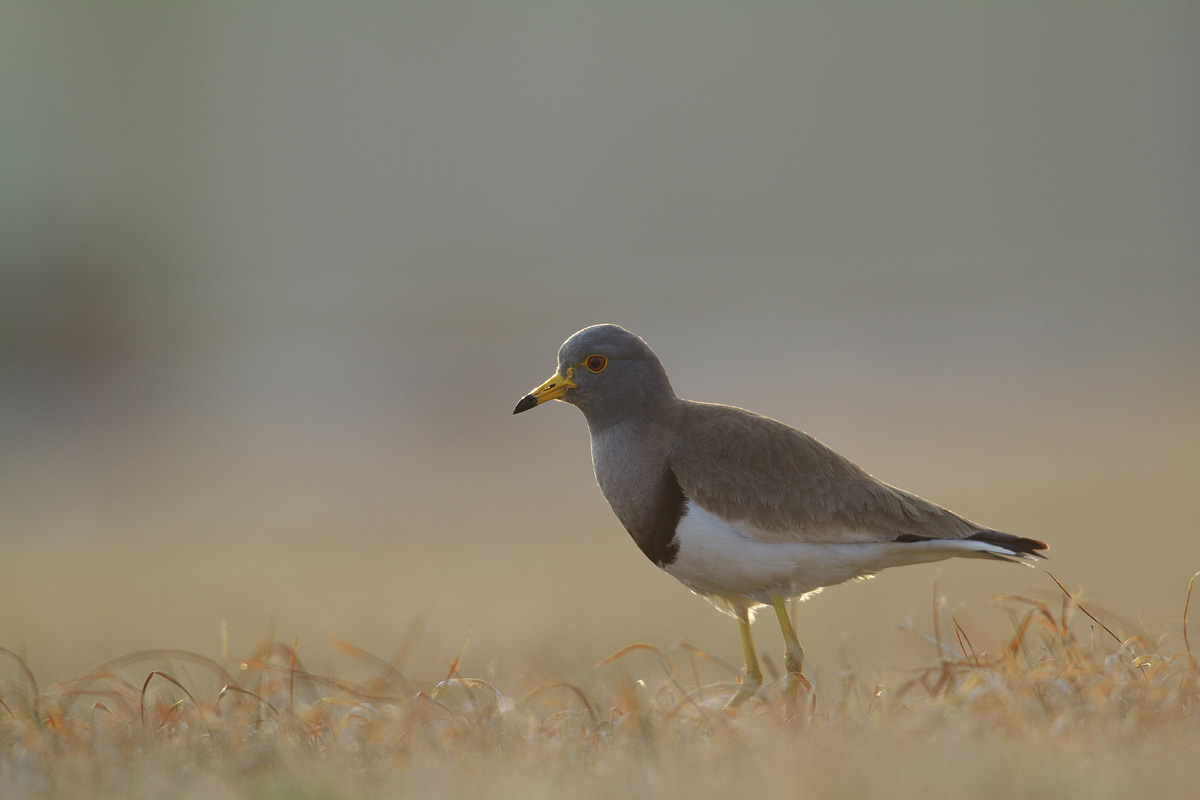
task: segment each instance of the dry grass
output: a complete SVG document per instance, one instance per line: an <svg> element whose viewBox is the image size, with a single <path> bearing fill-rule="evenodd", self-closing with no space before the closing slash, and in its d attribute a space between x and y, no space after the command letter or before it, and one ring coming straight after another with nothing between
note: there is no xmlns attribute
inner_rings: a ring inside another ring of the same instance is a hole
<svg viewBox="0 0 1200 800"><path fill-rule="evenodd" d="M852 671L790 699L774 680L736 717L722 713L734 667L681 641L667 651L644 644L625 648L573 683L556 676L461 674L455 657L440 680L420 680L404 673L418 630L392 658L381 659L340 641L331 643L355 665L342 676L308 671L295 644L269 642L243 661L179 651L144 651L113 660L82 677L41 688L18 654L0 649L9 676L0 686L0 797L156 797L251 798L720 796L787 793L802 797L1116 797L1136 793L1186 797L1200 778L1195 754L1200 748L1200 672L1187 644L1186 610L1181 634L1119 636L1064 590L1061 604L1014 596L999 599L1013 620L1013 635L987 652L938 603L931 634L920 633L940 657L898 686L865 686ZM731 671L724 682L705 682L702 675Z"/></svg>

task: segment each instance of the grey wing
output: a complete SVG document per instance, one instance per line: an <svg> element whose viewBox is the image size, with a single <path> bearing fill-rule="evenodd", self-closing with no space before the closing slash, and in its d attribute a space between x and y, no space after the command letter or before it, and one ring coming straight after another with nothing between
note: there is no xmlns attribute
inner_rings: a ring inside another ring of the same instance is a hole
<svg viewBox="0 0 1200 800"><path fill-rule="evenodd" d="M685 494L709 512L754 526L749 535L772 541L875 542L906 538L962 538L987 530L924 499L881 482L817 440L778 421L729 406L689 403L685 415L686 437L679 437L671 456L671 468Z"/></svg>

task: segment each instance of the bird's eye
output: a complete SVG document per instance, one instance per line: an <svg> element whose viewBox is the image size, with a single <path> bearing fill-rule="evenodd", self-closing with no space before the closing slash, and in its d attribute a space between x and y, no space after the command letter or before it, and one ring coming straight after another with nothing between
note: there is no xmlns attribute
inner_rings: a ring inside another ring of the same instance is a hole
<svg viewBox="0 0 1200 800"><path fill-rule="evenodd" d="M586 367L593 373L598 373L604 370L607 365L607 361L606 357L598 355L590 355L584 362Z"/></svg>

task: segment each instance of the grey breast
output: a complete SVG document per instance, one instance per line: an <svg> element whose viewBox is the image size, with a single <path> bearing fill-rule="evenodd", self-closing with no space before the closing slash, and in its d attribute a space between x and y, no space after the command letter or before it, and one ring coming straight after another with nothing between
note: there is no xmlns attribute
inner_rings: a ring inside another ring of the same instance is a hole
<svg viewBox="0 0 1200 800"><path fill-rule="evenodd" d="M592 433L592 457L596 478L605 497L615 514L644 554L660 568L675 562L680 548L676 539L676 530L687 509L687 499L678 481L668 466L669 438L663 429L631 420Z"/></svg>

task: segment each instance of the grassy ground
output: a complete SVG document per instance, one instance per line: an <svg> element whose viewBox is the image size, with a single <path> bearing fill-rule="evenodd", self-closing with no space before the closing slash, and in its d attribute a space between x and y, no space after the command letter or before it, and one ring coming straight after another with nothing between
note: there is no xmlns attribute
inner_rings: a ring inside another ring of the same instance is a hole
<svg viewBox="0 0 1200 800"><path fill-rule="evenodd" d="M1197 673L1182 632L1188 578L1200 565L1194 497L1200 471L1195 385L1124 381L1107 393L1078 389L1000 405L877 403L873 392L824 387L828 407L758 407L806 426L886 479L988 524L1051 543L1051 559L1037 570L966 560L887 571L874 581L831 588L795 614L813 690L789 704L779 686L780 635L769 618L755 628L768 679L761 696L732 718L720 710L736 679L737 629L638 554L594 486L583 423L570 409L549 409L532 427L512 425L508 388L441 410L386 409L411 423L391 429L371 420L340 437L325 424L261 427L215 414L147 422L133 416L73 429L33 430L0 454L0 503L7 527L0 543L0 663L0 798L357 798L826 797L1019 798L1191 797L1200 781ZM1050 580L1047 568L1069 587L1087 586L1086 613ZM954 601L930 617L930 583ZM664 650L635 647L598 666L605 657L640 639ZM693 396L747 403L752 399L697 390ZM783 385L762 397L812 396ZM463 431L462 420L491 419L504 420ZM919 395L938 399L949 384Z"/></svg>
<svg viewBox="0 0 1200 800"><path fill-rule="evenodd" d="M4 649L0 715L0 797L336 798L405 797L726 797L735 796L976 798L1190 796L1200 781L1200 672L1188 646L1186 616L1178 633L1121 635L1064 591L1060 603L1013 596L998 599L1012 621L1011 636L985 643L963 628L941 603L930 630L909 629L940 656L896 685L867 685L851 669L790 698L776 677L738 715L721 710L733 686L734 667L681 641L664 650L643 643L623 649L582 675L462 673L460 657L450 660L444 675L423 679L407 674L406 665L420 642L416 625L398 652L384 659L337 640L330 643L348 659L341 675L309 671L295 643L270 642L243 659L178 651L139 652L109 661L86 675L41 688L19 655Z"/></svg>

